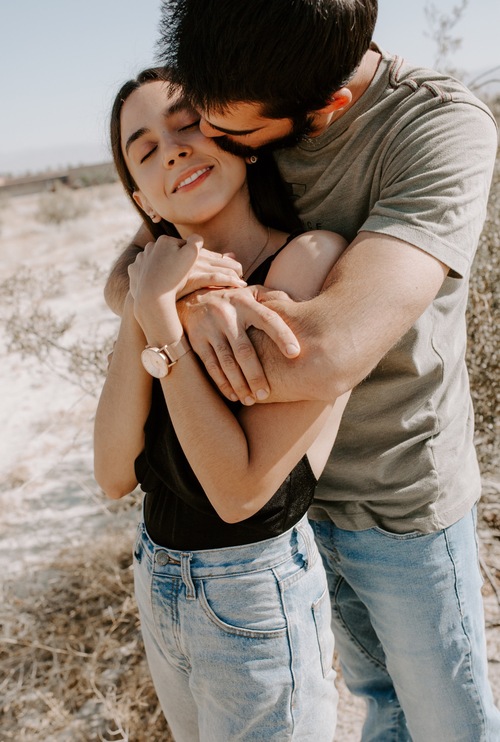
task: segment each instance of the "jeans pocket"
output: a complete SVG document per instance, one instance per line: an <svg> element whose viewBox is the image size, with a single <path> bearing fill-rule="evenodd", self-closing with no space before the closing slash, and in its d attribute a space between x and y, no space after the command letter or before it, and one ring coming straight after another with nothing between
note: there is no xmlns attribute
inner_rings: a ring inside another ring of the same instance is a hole
<svg viewBox="0 0 500 742"><path fill-rule="evenodd" d="M316 602L313 603L312 608L323 674L325 678L331 672L333 664L334 646L334 640L331 628L331 610L328 587Z"/></svg>
<svg viewBox="0 0 500 742"><path fill-rule="evenodd" d="M212 622L225 632L250 637L262 638L266 636L274 638L286 632L286 620L283 609L280 591L273 574L270 570L264 572L244 574L200 581L197 587L201 606Z"/></svg>
<svg viewBox="0 0 500 742"><path fill-rule="evenodd" d="M413 531L405 533L397 533L386 530L376 525L372 530L372 531L381 535L387 538L400 541L410 540L427 536L429 534L418 531Z"/></svg>

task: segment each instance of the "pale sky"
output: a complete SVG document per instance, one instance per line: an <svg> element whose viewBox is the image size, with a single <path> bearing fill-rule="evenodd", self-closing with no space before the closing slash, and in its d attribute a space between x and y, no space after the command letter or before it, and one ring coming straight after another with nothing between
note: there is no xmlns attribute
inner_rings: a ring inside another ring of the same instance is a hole
<svg viewBox="0 0 500 742"><path fill-rule="evenodd" d="M48 166L54 167L110 160L107 144L107 121L112 100L120 84L154 62L160 0L3 0L0 12L0 172L37 171ZM435 58L435 46L426 35L424 8L431 0L379 0L379 18L374 39L386 49L425 66L432 66ZM498 34L500 27L500 0L469 0L465 14L453 34L462 38L462 46L450 59L457 69L472 72L500 65ZM433 0L440 11L448 12L461 0Z"/></svg>

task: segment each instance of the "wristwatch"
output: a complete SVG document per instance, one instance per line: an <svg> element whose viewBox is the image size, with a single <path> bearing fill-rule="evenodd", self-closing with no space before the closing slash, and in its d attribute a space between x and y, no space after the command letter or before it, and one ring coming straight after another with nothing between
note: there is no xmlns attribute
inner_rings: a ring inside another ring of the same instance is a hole
<svg viewBox="0 0 500 742"><path fill-rule="evenodd" d="M185 335L182 335L181 338L173 343L167 344L161 347L148 346L141 352L141 361L146 371L152 376L159 379L163 378L168 375L171 367L184 355L192 349Z"/></svg>

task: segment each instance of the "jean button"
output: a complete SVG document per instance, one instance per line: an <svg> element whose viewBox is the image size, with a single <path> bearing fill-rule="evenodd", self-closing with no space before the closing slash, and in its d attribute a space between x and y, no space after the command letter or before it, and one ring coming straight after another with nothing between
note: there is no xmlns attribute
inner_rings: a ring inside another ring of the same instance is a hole
<svg viewBox="0 0 500 742"><path fill-rule="evenodd" d="M169 563L169 558L168 554L162 551L163 552L159 552L156 556L156 563L160 566L164 566Z"/></svg>

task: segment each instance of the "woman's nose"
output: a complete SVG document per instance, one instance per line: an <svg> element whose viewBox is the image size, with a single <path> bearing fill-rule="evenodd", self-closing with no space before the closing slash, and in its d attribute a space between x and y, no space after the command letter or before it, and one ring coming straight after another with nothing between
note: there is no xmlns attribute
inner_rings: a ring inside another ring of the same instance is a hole
<svg viewBox="0 0 500 742"><path fill-rule="evenodd" d="M164 167L172 167L175 163L177 159L181 158L185 158L189 156L190 152L190 148L186 146L176 145L170 145L165 149L163 157L163 161Z"/></svg>

